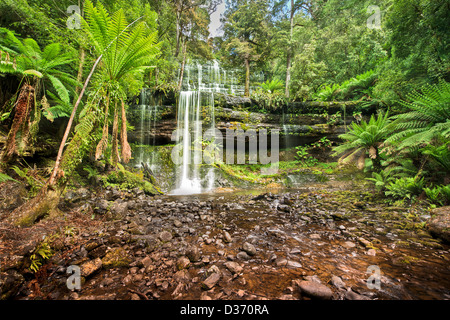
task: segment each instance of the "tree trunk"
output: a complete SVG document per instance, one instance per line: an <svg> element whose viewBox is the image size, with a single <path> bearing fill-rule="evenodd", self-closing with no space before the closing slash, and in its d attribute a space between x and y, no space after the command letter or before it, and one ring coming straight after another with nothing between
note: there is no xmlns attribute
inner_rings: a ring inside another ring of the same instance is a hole
<svg viewBox="0 0 450 320"><path fill-rule="evenodd" d="M175 58L178 57L180 47L181 37L181 11L177 10L176 15L176 43Z"/></svg>
<svg viewBox="0 0 450 320"><path fill-rule="evenodd" d="M64 136L60 145L54 168L52 172L51 176L47 184L47 185L51 186L55 184L55 179L59 171L59 167L62 157L64 147L68 138L77 109L80 103L85 91L88 84L92 76L92 75L101 59L103 55L100 55L98 59L95 62L92 68L90 73L87 78L72 112L71 116L67 125Z"/></svg>
<svg viewBox="0 0 450 320"><path fill-rule="evenodd" d="M178 84L178 91L181 91L184 74L185 64L186 64L187 52L186 54L187 48L187 39L185 39L185 42L183 48L183 58L181 67L180 72L180 76Z"/></svg>
<svg viewBox="0 0 450 320"><path fill-rule="evenodd" d="M292 61L291 63L292 57L292 42L293 38L294 20L295 9L294 6L294 0L291 0L290 24L290 32L289 45L287 53L287 65L285 89L285 94L288 99L290 95L289 86L290 88L291 72L291 67Z"/></svg>
<svg viewBox="0 0 450 320"><path fill-rule="evenodd" d="M245 90L244 95L245 97L249 97L250 95L250 89L249 91L250 83L250 62L248 57L246 57L245 60L246 73L245 84Z"/></svg>
<svg viewBox="0 0 450 320"><path fill-rule="evenodd" d="M23 132L24 138L28 129L31 111L34 107L35 95L36 93L35 88L27 83L22 86L19 95L15 104L15 113L12 125L6 141L5 143L4 150L1 156L1 162L2 166L6 166L9 161L13 155L17 153L17 147L16 136L19 131Z"/></svg>

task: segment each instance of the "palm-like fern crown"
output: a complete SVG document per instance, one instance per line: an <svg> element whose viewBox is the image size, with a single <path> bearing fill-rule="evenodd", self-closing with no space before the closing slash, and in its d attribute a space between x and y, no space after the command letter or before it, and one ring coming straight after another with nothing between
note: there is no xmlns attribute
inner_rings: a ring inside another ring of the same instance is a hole
<svg viewBox="0 0 450 320"><path fill-rule="evenodd" d="M384 113L375 118L373 114L368 122L363 120L360 125L353 122L348 133L338 136L342 139L348 142L335 148L336 154L341 153L350 149L361 148L368 149L373 146L376 147L380 146L388 136L392 129L392 125L388 117L388 112Z"/></svg>
<svg viewBox="0 0 450 320"><path fill-rule="evenodd" d="M66 53L62 53L62 49L60 43L55 43L48 45L42 50L34 39L28 38L20 41L9 29L0 28L0 33L4 35L3 42L6 44L2 48L16 57L16 63L17 67L13 72L30 77L36 77L43 80L48 79L56 91L59 96L50 95L64 104L70 104L69 91L64 84L77 85L76 80L68 73L61 71L61 68L71 63L73 60L70 54Z"/></svg>
<svg viewBox="0 0 450 320"><path fill-rule="evenodd" d="M90 0L86 1L86 19L85 24L89 38L98 54L103 54L103 70L107 80L118 81L126 74L144 70L150 67L149 65L155 58L159 52L159 44L156 43L157 37L157 32L149 32L148 27L142 22L138 24L130 30L128 23L122 8L110 16L104 7L99 3L95 8Z"/></svg>
<svg viewBox="0 0 450 320"><path fill-rule="evenodd" d="M450 138L450 83L441 80L437 85L428 85L423 88L421 93L416 91L407 97L412 101L400 103L411 111L395 116L397 133L388 139L387 142L394 142L402 140L399 146L401 148L416 146L425 143L429 143L436 138L440 136L446 138Z"/></svg>

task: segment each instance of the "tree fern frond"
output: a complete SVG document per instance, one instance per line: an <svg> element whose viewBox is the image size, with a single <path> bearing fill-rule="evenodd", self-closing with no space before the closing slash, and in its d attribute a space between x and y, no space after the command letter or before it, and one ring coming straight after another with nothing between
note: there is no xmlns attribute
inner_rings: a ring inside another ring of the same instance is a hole
<svg viewBox="0 0 450 320"><path fill-rule="evenodd" d="M64 103L69 104L70 102L70 100L69 93L67 89L62 83L59 79L51 75L47 75L53 86L58 94L58 95Z"/></svg>

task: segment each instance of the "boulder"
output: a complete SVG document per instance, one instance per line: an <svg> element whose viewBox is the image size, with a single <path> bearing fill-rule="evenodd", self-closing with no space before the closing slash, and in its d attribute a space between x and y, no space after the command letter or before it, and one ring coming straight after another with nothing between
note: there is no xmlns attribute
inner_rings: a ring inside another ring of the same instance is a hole
<svg viewBox="0 0 450 320"><path fill-rule="evenodd" d="M439 208L434 209L430 212L432 217L428 220L427 224L427 228L430 233L434 236L441 239L446 243L450 243L450 206L446 206Z"/></svg>

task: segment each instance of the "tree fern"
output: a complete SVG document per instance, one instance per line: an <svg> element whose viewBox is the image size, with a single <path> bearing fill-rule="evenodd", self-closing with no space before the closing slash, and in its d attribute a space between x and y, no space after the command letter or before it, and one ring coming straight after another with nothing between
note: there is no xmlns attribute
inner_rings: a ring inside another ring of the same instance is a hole
<svg viewBox="0 0 450 320"><path fill-rule="evenodd" d="M394 116L396 133L386 140L388 143L399 142L399 148L402 149L431 142L438 137L450 138L450 83L441 80L438 84L425 86L421 92L416 91L409 95L410 102L404 101L400 103L410 111Z"/></svg>
<svg viewBox="0 0 450 320"><path fill-rule="evenodd" d="M342 144L334 148L334 155L344 154L339 161L345 163L354 161L357 158L358 167L362 168L364 165L364 160L367 155L372 161L376 170L380 170L381 164L380 153L380 148L383 144L385 140L392 132L392 124L388 117L388 111L384 114L379 114L376 119L373 114L368 122L363 120L360 124L353 122L350 127L348 132L339 136L342 139L346 141Z"/></svg>
<svg viewBox="0 0 450 320"><path fill-rule="evenodd" d="M86 0L86 18L83 22L87 33L96 53L103 56L103 62L96 77L97 81L101 84L103 97L114 107L111 113L115 115L113 121L113 146L111 158L114 165L120 157L117 146L119 127L119 111L117 106L120 102L121 126L121 144L123 159L126 163L130 158L130 149L126 137L126 122L125 107L123 102L126 98L124 81L126 76L135 75L142 77L144 70L150 67L159 52L159 44L157 44L157 32L149 32L148 27L142 22L132 27L127 21L122 8L110 16L101 3L94 7L91 1ZM103 135L96 149L96 158L100 157L106 148L105 143L107 136ZM106 111L103 126L105 130L110 120Z"/></svg>

